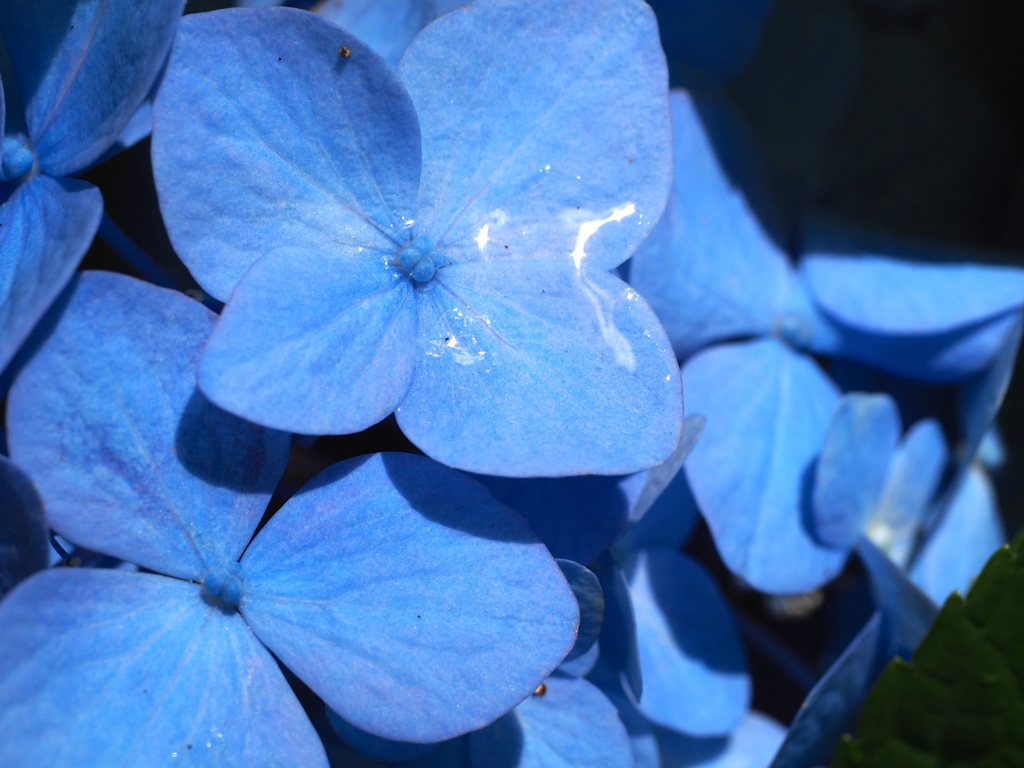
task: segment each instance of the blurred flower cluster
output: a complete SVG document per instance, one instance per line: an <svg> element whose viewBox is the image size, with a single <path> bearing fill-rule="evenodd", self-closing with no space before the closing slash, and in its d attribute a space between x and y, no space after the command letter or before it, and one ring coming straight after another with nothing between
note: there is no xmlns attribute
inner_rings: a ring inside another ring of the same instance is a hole
<svg viewBox="0 0 1024 768"><path fill-rule="evenodd" d="M885 663L916 648L948 594L966 589L1015 524L996 501L1014 460L996 425L1024 327L1024 279L1015 102L994 70L1008 43L979 40L977 19L961 0L330 0L317 3L157 0L5 0L0 6L0 509L0 765L405 766L412 768L809 768L826 764Z"/></svg>

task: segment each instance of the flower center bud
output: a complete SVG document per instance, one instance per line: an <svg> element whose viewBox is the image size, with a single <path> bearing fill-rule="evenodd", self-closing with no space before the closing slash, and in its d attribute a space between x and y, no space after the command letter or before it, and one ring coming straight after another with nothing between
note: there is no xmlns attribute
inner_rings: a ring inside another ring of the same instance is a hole
<svg viewBox="0 0 1024 768"><path fill-rule="evenodd" d="M14 180L28 173L33 168L35 161L34 153L20 140L14 137L8 136L3 139L2 150L2 160L0 160L0 180Z"/></svg>
<svg viewBox="0 0 1024 768"><path fill-rule="evenodd" d="M798 349L803 349L811 340L814 331L807 319L801 315L793 312L782 312L775 320L774 327L775 335Z"/></svg>
<svg viewBox="0 0 1024 768"><path fill-rule="evenodd" d="M244 578L241 563L233 562L224 567L214 568L203 579L202 586L205 593L211 597L233 606L237 606L242 598L244 590Z"/></svg>
<svg viewBox="0 0 1024 768"><path fill-rule="evenodd" d="M416 282L427 282L432 278L437 268L444 263L444 257L436 251L432 240L428 237L422 235L417 237L402 249L400 256L400 264Z"/></svg>

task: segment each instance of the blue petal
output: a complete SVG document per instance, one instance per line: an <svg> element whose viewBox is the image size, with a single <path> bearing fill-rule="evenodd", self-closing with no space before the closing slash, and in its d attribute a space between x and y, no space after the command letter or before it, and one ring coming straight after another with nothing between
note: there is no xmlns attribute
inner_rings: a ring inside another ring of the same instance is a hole
<svg viewBox="0 0 1024 768"><path fill-rule="evenodd" d="M507 257L585 262L590 269L610 269L628 258L662 215L671 182L671 137L666 95L667 73L653 11L641 0L593 0L587 3L541 0L499 0L471 4L438 19L417 36L400 62L399 73L415 103L423 134L423 174L416 217L416 233L430 236L445 255L457 262Z"/></svg>
<svg viewBox="0 0 1024 768"><path fill-rule="evenodd" d="M586 677L591 674L599 659L600 655L600 647L598 642L594 642L586 652L579 656L571 660L564 661L558 668L559 674L567 675L577 677Z"/></svg>
<svg viewBox="0 0 1024 768"><path fill-rule="evenodd" d="M514 710L485 729L469 734L469 748L473 768L634 768L629 738L615 707L599 689L585 680L555 675L546 681L542 693L531 695Z"/></svg>
<svg viewBox="0 0 1024 768"><path fill-rule="evenodd" d="M684 420L679 444L671 457L652 469L626 476L583 475L560 478L505 478L483 475L478 477L498 499L523 515L554 556L588 564L609 547L628 522L638 518L647 519L648 508L653 507L651 523L643 525L644 536L683 541L697 514L680 468L703 428L704 417L691 417ZM624 546L621 539L617 547Z"/></svg>
<svg viewBox="0 0 1024 768"><path fill-rule="evenodd" d="M920 528L927 520L929 506L938 487L947 462L948 452L941 428L934 419L925 419L914 424L902 440L893 456L881 497L866 522L866 533L871 540L902 566L906 566L909 552Z"/></svg>
<svg viewBox="0 0 1024 768"><path fill-rule="evenodd" d="M326 717L330 726L340 738L362 754L377 760L392 762L408 761L428 754L437 748L438 744L419 744L387 740L361 730L349 723L328 707L326 711Z"/></svg>
<svg viewBox="0 0 1024 768"><path fill-rule="evenodd" d="M407 392L412 377L417 339L417 310L411 281L402 271L374 261L320 254L303 248L277 248L255 263L235 290L204 353L198 381L205 395L225 409L257 423L302 434L337 434L359 432L391 414Z"/></svg>
<svg viewBox="0 0 1024 768"><path fill-rule="evenodd" d="M133 146L152 134L152 103L147 99L138 109L121 130L114 142L96 161L97 164L110 158Z"/></svg>
<svg viewBox="0 0 1024 768"><path fill-rule="evenodd" d="M842 396L830 422L816 467L814 494L814 533L821 542L833 547L849 549L856 543L870 514L882 496L890 462L900 437L901 427L898 409L892 398L884 394L874 395L851 393Z"/></svg>
<svg viewBox="0 0 1024 768"><path fill-rule="evenodd" d="M614 550L622 554L650 547L661 546L679 548L686 542L700 515L685 472L680 471L644 516L635 524L628 528L614 544Z"/></svg>
<svg viewBox="0 0 1024 768"><path fill-rule="evenodd" d="M732 178L740 173L750 177L760 165L750 139L726 105L707 99L696 99L684 91L674 90L671 95L675 150L675 181L669 207L649 239L640 247L630 264L630 281L648 301L663 322L679 357L686 357L714 341L740 336L771 333L794 287L788 259L761 222L745 190Z"/></svg>
<svg viewBox="0 0 1024 768"><path fill-rule="evenodd" d="M769 768L786 735L786 729L767 716L751 711L728 737L711 739L694 739L669 731L659 731L658 736L663 768Z"/></svg>
<svg viewBox="0 0 1024 768"><path fill-rule="evenodd" d="M404 223L413 210L420 170L420 139L416 115L409 97L391 70L370 48L345 31L309 12L286 8L232 9L187 17L182 24L154 105L153 165L163 216L176 251L205 290L224 301L249 266L275 245L305 246L325 255L358 255L377 261L392 259L409 237ZM338 54L347 47L348 58Z"/></svg>
<svg viewBox="0 0 1024 768"><path fill-rule="evenodd" d="M936 528L932 532L911 568L911 576L933 600L940 604L956 589L965 594L988 559L1006 540L996 503L994 490L984 470L976 464L971 464Z"/></svg>
<svg viewBox="0 0 1024 768"><path fill-rule="evenodd" d="M7 418L11 454L39 486L52 527L75 543L170 575L199 580L211 569L238 558L255 528L288 460L289 436L257 428L212 406L194 387L196 362L217 317L187 296L119 275L92 271L79 278L57 327L17 378L8 398Z"/></svg>
<svg viewBox="0 0 1024 768"><path fill-rule="evenodd" d="M596 575L585 567L571 560L559 559L557 561L579 604L580 618L577 639L573 648L565 660L572 661L584 655L595 643L600 633L603 622L605 608L604 599L599 580Z"/></svg>
<svg viewBox="0 0 1024 768"><path fill-rule="evenodd" d="M881 667L880 643L882 618L877 610L850 645L814 687L795 717L771 768L803 768L828 764L840 736L845 732L852 732L862 702Z"/></svg>
<svg viewBox="0 0 1024 768"><path fill-rule="evenodd" d="M682 466L703 431L706 420L702 415L684 418L682 438L673 455L662 464L652 469L626 478L623 482L626 493L636 497L630 516L630 526L615 543L615 550L623 552L654 546L679 547L685 542L699 514Z"/></svg>
<svg viewBox="0 0 1024 768"><path fill-rule="evenodd" d="M590 567L599 578L605 601L605 616L598 642L600 646L600 655L590 677L604 686L630 690L634 700L641 699L643 687L637 641L637 625L629 589L625 576L609 554L605 553Z"/></svg>
<svg viewBox="0 0 1024 768"><path fill-rule="evenodd" d="M688 2L673 0L655 0L652 5L659 19L666 56L671 60L678 60L684 71L698 73L715 81L726 82L738 75L751 60L759 42L764 21L773 4L773 0L699 0Z"/></svg>
<svg viewBox="0 0 1024 768"><path fill-rule="evenodd" d="M271 655L260 645L237 613L208 605L200 597L200 586L160 576L111 570L61 569L38 574L15 589L0 606L0 730L6 735L0 743L0 764L14 768L75 763L84 757L93 765L185 763L199 765L328 765L321 743Z"/></svg>
<svg viewBox="0 0 1024 768"><path fill-rule="evenodd" d="M819 351L860 361L904 377L926 382L943 383L958 382L986 367L1009 342L1015 332L1018 314L1009 313L934 335L887 336L861 331L834 323L828 348Z"/></svg>
<svg viewBox="0 0 1024 768"><path fill-rule="evenodd" d="M372 48L393 67L397 67L403 53L419 31L436 18L466 4L466 0L327 0L314 7L314 11L352 33Z"/></svg>
<svg viewBox="0 0 1024 768"><path fill-rule="evenodd" d="M634 525L644 518L652 507L666 497L668 490L681 475L682 466L692 451L704 429L707 420L702 416L698 415L685 418L682 425L682 433L678 444L672 455L665 462L633 477L637 480L642 479L635 502L631 504L630 521ZM630 483L630 488L635 487L634 483Z"/></svg>
<svg viewBox="0 0 1024 768"><path fill-rule="evenodd" d="M687 475L700 509L708 523L720 553L727 566L757 589L777 593L797 593L820 586L841 570L847 554L815 543L808 530L813 466L839 395L834 385L810 359L796 353L774 339L711 347L688 360L683 370L688 410L707 416L706 430L686 464Z"/></svg>
<svg viewBox="0 0 1024 768"><path fill-rule="evenodd" d="M99 190L86 182L69 179L58 180L37 175L19 187L0 209L0 371L6 367L34 326L64 287L87 250L98 228L102 215L103 202Z"/></svg>
<svg viewBox="0 0 1024 768"><path fill-rule="evenodd" d="M694 561L671 549L657 548L640 552L628 582L636 618L640 665L645 687L638 708L653 723L694 736L726 735L739 724L750 705L751 685L739 636L725 601L710 575Z"/></svg>
<svg viewBox="0 0 1024 768"><path fill-rule="evenodd" d="M428 455L450 466L491 475L547 477L591 473L611 475L632 473L667 460L679 442L682 419L682 393L673 352L654 314L634 290L608 272L576 270L571 263L501 260L443 267L418 293L420 305L420 356L411 389L396 414L403 432Z"/></svg>
<svg viewBox="0 0 1024 768"><path fill-rule="evenodd" d="M48 542L48 534L42 502L30 479L5 457L0 455L0 599L18 583L32 574L48 566L50 549Z"/></svg>
<svg viewBox="0 0 1024 768"><path fill-rule="evenodd" d="M148 94L171 46L185 0L154 0L140 4L137 0L106 0L102 2L80 2L76 0L55 0L44 5L32 0L6 1L0 27L25 105L27 125L42 171L55 176L65 176L84 169L99 157L114 141Z"/></svg>
<svg viewBox="0 0 1024 768"><path fill-rule="evenodd" d="M439 747L422 757L404 763L402 768L474 768L470 760L468 738L456 738L442 743Z"/></svg>
<svg viewBox="0 0 1024 768"><path fill-rule="evenodd" d="M476 478L484 483L496 498L522 515L555 557L589 564L610 545L626 523L630 507L630 498L621 476L584 475L559 478L508 478L480 475Z"/></svg>
<svg viewBox="0 0 1024 768"><path fill-rule="evenodd" d="M938 611L933 601L912 583L904 571L866 538L862 537L858 543L857 551L869 575L875 603L883 616L882 637L887 657L897 655L908 658L918 646L934 621Z"/></svg>
<svg viewBox="0 0 1024 768"><path fill-rule="evenodd" d="M985 433L993 423L1007 391L1010 379L1014 371L1024 325L1024 314L1019 313L1014 316L1011 330L999 352L986 368L965 382L958 394L961 428L967 445L964 465L973 456Z"/></svg>
<svg viewBox="0 0 1024 768"><path fill-rule="evenodd" d="M243 558L247 591L239 607L259 638L336 712L358 728L389 739L416 742L441 741L487 724L529 695L572 649L579 617L577 604L556 564L520 518L495 501L480 484L424 458L407 454L386 454L337 464L320 474L295 495L256 538Z"/></svg>
<svg viewBox="0 0 1024 768"><path fill-rule="evenodd" d="M618 686L600 689L618 709L620 719L626 727L629 738L634 761L634 768L663 768L653 727L626 696Z"/></svg>
<svg viewBox="0 0 1024 768"><path fill-rule="evenodd" d="M847 231L826 222L812 222L806 240L800 270L807 278L815 298L826 311L848 326L871 333L886 335L938 334L950 331L1018 309L1024 304L1024 269L977 264L978 254L953 252L935 247L862 232Z"/></svg>

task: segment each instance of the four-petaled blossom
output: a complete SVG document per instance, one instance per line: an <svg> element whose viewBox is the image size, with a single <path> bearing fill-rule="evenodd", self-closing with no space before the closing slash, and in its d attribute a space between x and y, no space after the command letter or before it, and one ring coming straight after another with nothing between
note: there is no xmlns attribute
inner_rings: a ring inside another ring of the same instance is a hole
<svg viewBox="0 0 1024 768"><path fill-rule="evenodd" d="M126 761L160 762L186 756L202 765L327 765L322 746L270 652L348 720L368 732L397 740L432 743L490 723L531 693L559 664L575 643L579 608L559 568L520 517L496 502L481 484L418 455L380 454L335 464L309 481L252 537L288 457L289 436L249 424L214 407L194 389L195 368L216 316L183 295L106 273L86 273L75 285L60 322L13 385L7 413L11 452L41 488L51 526L75 543L131 561L153 573L84 569L47 570L20 583L0 606L0 764L19 767L66 762L84 754L97 764Z"/></svg>
<svg viewBox="0 0 1024 768"><path fill-rule="evenodd" d="M438 19L415 38L395 72L358 39L319 17L290 9L234 9L189 17L183 22L154 106L153 162L162 211L174 246L202 287L228 304L200 365L199 386L219 406L259 424L309 434L347 433L364 429L393 412L406 435L425 453L451 466L494 475L529 476L630 473L664 461L678 442L682 403L677 364L658 321L639 294L608 271L628 258L662 213L672 175L665 64L653 14L640 0L480 0Z"/></svg>

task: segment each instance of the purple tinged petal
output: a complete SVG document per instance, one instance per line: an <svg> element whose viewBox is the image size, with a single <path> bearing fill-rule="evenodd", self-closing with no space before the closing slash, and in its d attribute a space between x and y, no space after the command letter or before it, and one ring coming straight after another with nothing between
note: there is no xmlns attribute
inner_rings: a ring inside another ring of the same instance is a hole
<svg viewBox="0 0 1024 768"><path fill-rule="evenodd" d="M8 438L12 457L31 475L40 489L52 527L75 543L170 575L199 580L212 568L237 559L247 544L284 469L290 447L288 435L258 428L212 406L195 388L196 364L217 317L187 296L116 274L89 271L78 279L55 329L15 380L7 404Z"/></svg>
<svg viewBox="0 0 1024 768"><path fill-rule="evenodd" d="M147 96L169 51L185 0L152 0L141 4L135 0L111 0L84 2L57 0L43 4L30 0L8 0L0 26L24 103L28 130L42 170L54 176L65 176L82 170L99 158L112 144Z"/></svg>
<svg viewBox="0 0 1024 768"><path fill-rule="evenodd" d="M391 260L408 239L420 170L419 125L407 92L384 61L356 37L314 14L290 8L228 9L189 17L182 22L154 107L153 165L162 210L174 248L205 290L224 301L250 265L275 246L299 246L334 256L360 256L374 261ZM210 183L210 170L216 170L218 183Z"/></svg>
<svg viewBox="0 0 1024 768"><path fill-rule="evenodd" d="M413 374L417 336L417 312L413 286L402 270L371 260L332 256L294 247L275 249L256 262L236 288L204 352L199 371L199 384L205 394L221 407L257 423L302 434L335 434L359 432L391 414L407 393Z"/></svg>
<svg viewBox="0 0 1024 768"><path fill-rule="evenodd" d="M671 138L667 99L667 71L652 10L640 0L497 0L470 4L436 20L416 37L401 60L398 70L415 103L423 131L423 175L416 215L416 233L431 236L442 251L456 262L512 257L584 263L592 270L610 269L628 258L662 215L671 182ZM581 141L580 126L586 125L586 138Z"/></svg>
<svg viewBox="0 0 1024 768"><path fill-rule="evenodd" d="M0 764L14 768L73 763L84 755L96 765L188 761L200 765L328 765L322 745L273 658L255 638L238 613L204 603L198 585L161 576L100 569L62 569L42 572L20 585L0 605L0 732Z"/></svg>
<svg viewBox="0 0 1024 768"><path fill-rule="evenodd" d="M71 179L54 179L37 174L19 186L0 209L0 371L6 367L28 335L68 282L92 241L102 217L103 202L99 189L85 182Z"/></svg>
<svg viewBox="0 0 1024 768"><path fill-rule="evenodd" d="M557 565L519 517L495 501L480 484L424 458L407 454L384 454L336 464L313 479L276 514L250 546L243 559L247 591L239 607L258 637L336 712L358 728L388 739L421 743L444 740L486 725L530 694L560 663L576 641L578 606Z"/></svg>
<svg viewBox="0 0 1024 768"><path fill-rule="evenodd" d="M546 477L591 473L612 475L636 472L666 460L678 444L682 420L682 396L675 358L657 319L637 293L610 273L580 271L570 263L505 260L446 266L418 294L420 309L420 356L409 394L395 413L404 433L425 453L450 466L490 475Z"/></svg>

